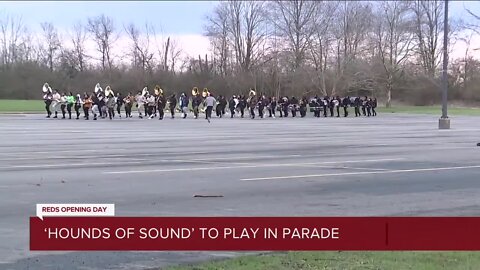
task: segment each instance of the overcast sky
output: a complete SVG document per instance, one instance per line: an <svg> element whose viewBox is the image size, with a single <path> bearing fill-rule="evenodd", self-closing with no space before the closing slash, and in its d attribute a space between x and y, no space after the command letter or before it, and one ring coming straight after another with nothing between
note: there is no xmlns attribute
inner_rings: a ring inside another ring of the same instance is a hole
<svg viewBox="0 0 480 270"><path fill-rule="evenodd" d="M203 24L205 15L212 11L217 2L214 1L0 1L0 12L3 11L9 14L21 15L25 23L32 27L42 22L52 22L57 28L68 28L77 21L84 20L89 17L98 15L103 13L113 18L118 23L126 23L133 22L140 24L148 21L160 29L160 26L165 34L203 34ZM452 16L468 19L464 10L464 6L480 13L480 1L450 1L450 7Z"/></svg>
<svg viewBox="0 0 480 270"><path fill-rule="evenodd" d="M104 14L114 19L117 29L121 29L123 24L133 22L139 26L147 22L154 25L158 33L175 36L186 53L195 55L206 53L209 45L208 40L202 36L205 16L211 12L217 3L216 1L0 1L0 17L5 14L21 16L25 24L33 31L40 31L40 22L52 22L60 31L70 29L74 23L81 21L85 22L88 17ZM480 1L450 1L450 17L461 18L468 21L472 19L464 9L466 7L475 12L480 13Z"/></svg>

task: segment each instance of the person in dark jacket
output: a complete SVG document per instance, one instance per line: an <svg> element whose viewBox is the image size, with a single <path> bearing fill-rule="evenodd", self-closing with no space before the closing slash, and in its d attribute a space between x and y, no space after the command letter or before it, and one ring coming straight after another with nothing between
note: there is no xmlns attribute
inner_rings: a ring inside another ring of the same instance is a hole
<svg viewBox="0 0 480 270"><path fill-rule="evenodd" d="M323 103L322 105L323 107L323 116L326 117L327 117L327 108L331 107L330 106L330 101L328 96L325 96L323 100L322 99Z"/></svg>
<svg viewBox="0 0 480 270"><path fill-rule="evenodd" d="M360 107L362 102L360 98L361 97L356 97L354 100L354 107L355 113L355 117L361 116Z"/></svg>
<svg viewBox="0 0 480 270"><path fill-rule="evenodd" d="M163 120L164 116L164 110L167 102L165 96L163 94L159 94L156 99L157 104L157 108L159 115L159 120Z"/></svg>
<svg viewBox="0 0 480 270"><path fill-rule="evenodd" d="M241 95L239 97L239 101L237 107L240 112L240 117L243 118L244 118L244 113L245 109L247 106L247 102L245 96Z"/></svg>
<svg viewBox="0 0 480 270"><path fill-rule="evenodd" d="M124 103L124 99L121 93L117 93L116 98L116 109L119 117L121 118L121 107L122 107Z"/></svg>
<svg viewBox="0 0 480 270"><path fill-rule="evenodd" d="M168 100L170 113L171 113L171 118L174 119L175 115L175 111L177 103L176 95L174 94L172 94L169 98Z"/></svg>
<svg viewBox="0 0 480 270"><path fill-rule="evenodd" d="M367 101L368 103L368 98L366 95L362 101L362 110L363 116L366 116L367 115L366 111Z"/></svg>
<svg viewBox="0 0 480 270"><path fill-rule="evenodd" d="M290 101L292 117L296 117L297 107L299 103L297 99L293 96Z"/></svg>
<svg viewBox="0 0 480 270"><path fill-rule="evenodd" d="M373 116L377 116L376 110L377 106L377 100L375 97L372 101L372 114Z"/></svg>
<svg viewBox="0 0 480 270"><path fill-rule="evenodd" d="M236 96L234 95L229 99L228 104L231 116L231 118L233 118L235 114L236 103L235 98L236 100Z"/></svg>
<svg viewBox="0 0 480 270"><path fill-rule="evenodd" d="M277 105L276 97L271 97L269 100L269 105L268 103L269 111L269 117L271 117L275 118L275 112Z"/></svg>
<svg viewBox="0 0 480 270"><path fill-rule="evenodd" d="M367 109L367 115L368 117L372 116L372 100L370 97L367 101L367 104L365 106Z"/></svg>
<svg viewBox="0 0 480 270"><path fill-rule="evenodd" d="M199 94L192 97L192 104L194 116L195 119L198 119L199 113L199 106L202 104L203 100L200 94Z"/></svg>
<svg viewBox="0 0 480 270"><path fill-rule="evenodd" d="M342 102L342 106L344 110L344 117L348 117L348 106L350 106L350 97L348 96L344 98L343 98Z"/></svg>
<svg viewBox="0 0 480 270"><path fill-rule="evenodd" d="M262 96L260 96L258 101L257 103L259 115L260 118L263 118L264 116L264 109L266 105L266 98L263 94Z"/></svg>
<svg viewBox="0 0 480 270"><path fill-rule="evenodd" d="M286 117L288 117L288 113L290 105L290 101L291 102L288 96L285 96L283 99L282 108L283 112L283 116Z"/></svg>
<svg viewBox="0 0 480 270"><path fill-rule="evenodd" d="M302 98L299 103L299 109L301 118L304 118L306 116L308 101L306 97L305 96L303 97Z"/></svg>

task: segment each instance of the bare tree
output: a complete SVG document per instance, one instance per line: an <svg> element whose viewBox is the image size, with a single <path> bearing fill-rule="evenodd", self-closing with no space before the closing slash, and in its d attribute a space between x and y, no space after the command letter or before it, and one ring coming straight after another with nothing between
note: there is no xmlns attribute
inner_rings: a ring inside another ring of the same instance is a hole
<svg viewBox="0 0 480 270"><path fill-rule="evenodd" d="M86 61L88 57L86 53L85 43L86 41L87 34L85 29L83 25L79 22L75 24L74 25L72 30L73 32L71 35L71 39L73 46L73 50L72 52L77 62L79 71L83 72L85 70L86 66Z"/></svg>
<svg viewBox="0 0 480 270"><path fill-rule="evenodd" d="M209 37L211 44L213 48L213 52L216 62L218 66L219 72L222 76L226 76L229 72L228 68L229 48L229 29L228 6L225 4L218 4L214 10L212 15L206 18L207 22L205 26L206 32L206 36Z"/></svg>
<svg viewBox="0 0 480 270"><path fill-rule="evenodd" d="M375 45L378 51L378 57L382 64L385 74L385 88L387 96L386 106L390 108L392 99L392 90L400 75L403 70L403 64L411 55L414 44L413 42L414 36L413 22L409 6L409 2L397 0L395 1L383 1L378 3L378 7L376 19L376 24L374 32Z"/></svg>
<svg viewBox="0 0 480 270"><path fill-rule="evenodd" d="M1 46L1 51L2 63L7 69L14 63L15 63L18 57L18 51L19 47L22 42L22 35L26 29L24 25L23 21L21 17L17 17L6 15L2 18L0 18L0 26L1 34L0 38Z"/></svg>
<svg viewBox="0 0 480 270"><path fill-rule="evenodd" d="M340 6L338 18L341 18L335 26L334 24L334 32L335 40L334 44L335 48L335 58L336 62L335 64L334 81L333 79L331 94L335 95L340 82L342 82L345 89L349 88L349 79L353 78L356 71L348 69L356 64L355 63L362 54L365 55L368 50L368 44L366 44L367 36L371 29L372 21L372 7L370 3L344 1Z"/></svg>
<svg viewBox="0 0 480 270"><path fill-rule="evenodd" d="M333 21L337 14L338 3L326 1L327 2L319 3L320 6L319 19L315 27L315 32L309 44L309 53L314 66L315 75L311 76L315 87L324 95L328 95L326 84L326 73L328 66L331 47L334 38L332 35L332 27Z"/></svg>
<svg viewBox="0 0 480 270"><path fill-rule="evenodd" d="M177 62L181 56L182 52L183 52L176 40L172 40L170 43L169 49L170 55L170 70L174 75L178 63Z"/></svg>
<svg viewBox="0 0 480 270"><path fill-rule="evenodd" d="M151 26L150 28L147 22L145 25L145 30L143 33L132 23L124 28L132 42L132 62L134 66L140 67L144 70L152 71L153 67L152 63L154 55L151 51Z"/></svg>
<svg viewBox="0 0 480 270"><path fill-rule="evenodd" d="M265 2L261 1L236 1L232 0L230 1L222 3L227 6L228 13L228 21L227 28L230 36L231 36L230 40L234 49L236 58L236 62L244 72L250 72L255 60L257 60L260 53L261 45L265 38L265 29L264 24L266 21Z"/></svg>
<svg viewBox="0 0 480 270"><path fill-rule="evenodd" d="M43 33L43 38L46 45L46 56L45 54L47 64L50 71L53 71L54 67L54 62L61 47L60 41L57 30L56 29L53 25L54 24L47 22L41 23L41 25Z"/></svg>
<svg viewBox="0 0 480 270"><path fill-rule="evenodd" d="M101 55L101 66L104 71L107 67L111 70L113 66L113 57L111 53L114 41L116 41L114 24L112 19L102 14L100 16L88 19L87 30L92 34L97 45L97 50Z"/></svg>
<svg viewBox="0 0 480 270"><path fill-rule="evenodd" d="M318 21L318 8L320 1L292 0L294 1L274 1L272 7L271 20L279 30L279 34L281 37L285 37L288 44L288 49L293 53L293 69L296 70L303 64L306 57L306 51L313 35L314 35Z"/></svg>
<svg viewBox="0 0 480 270"><path fill-rule="evenodd" d="M413 9L415 16L415 20L416 36L418 48L418 52L421 64L426 73L432 77L435 77L436 71L441 59L441 42L439 42L443 29L443 1L437 0L416 0L413 5Z"/></svg>
<svg viewBox="0 0 480 270"><path fill-rule="evenodd" d="M472 12L470 9L466 9L469 14L470 15L478 22L476 23L472 23L468 25L469 28L474 31L478 34L480 35L480 14Z"/></svg>

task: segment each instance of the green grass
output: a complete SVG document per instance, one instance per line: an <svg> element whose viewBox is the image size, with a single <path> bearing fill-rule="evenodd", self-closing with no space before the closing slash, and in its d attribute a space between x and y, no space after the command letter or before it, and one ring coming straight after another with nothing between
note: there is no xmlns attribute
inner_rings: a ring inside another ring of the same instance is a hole
<svg viewBox="0 0 480 270"><path fill-rule="evenodd" d="M45 110L45 103L41 100L4 100L0 99L0 113L3 112L44 112Z"/></svg>
<svg viewBox="0 0 480 270"><path fill-rule="evenodd" d="M39 112L43 113L45 111L44 104L43 100L0 100L0 113L28 113ZM441 116L441 106L396 106L391 108L386 108L382 107L377 108L377 111L382 114L391 113L401 113L424 114L434 115ZM480 116L480 108L454 107L449 107L448 112L448 116L458 116L463 115ZM353 108L350 108L351 113L353 113Z"/></svg>
<svg viewBox="0 0 480 270"><path fill-rule="evenodd" d="M286 253L281 253L245 256L221 261L208 262L195 265L188 265L168 267L164 269L171 270L268 270L315 270L319 269L332 270L374 270L385 270L389 269L396 270L435 270L444 269L453 270L457 269L460 270L479 269L480 265L480 252L290 252Z"/></svg>
<svg viewBox="0 0 480 270"><path fill-rule="evenodd" d="M421 114L425 114L436 115L441 116L442 111L441 110L441 106L434 106L398 106L390 108L381 107L377 109L377 112L382 113L404 113ZM448 107L448 115L451 116L461 115L480 116L480 108L456 107Z"/></svg>

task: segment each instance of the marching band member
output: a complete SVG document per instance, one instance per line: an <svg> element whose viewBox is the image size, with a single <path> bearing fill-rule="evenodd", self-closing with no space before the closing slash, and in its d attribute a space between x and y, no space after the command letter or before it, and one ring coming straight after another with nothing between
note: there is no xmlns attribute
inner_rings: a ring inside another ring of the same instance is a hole
<svg viewBox="0 0 480 270"><path fill-rule="evenodd" d="M92 105L93 120L97 120L97 115L100 114L100 108L101 102L99 96L100 95L93 93L95 94L92 94L91 98L93 106Z"/></svg>
<svg viewBox="0 0 480 270"><path fill-rule="evenodd" d="M348 105L349 107L351 100L350 102L350 97L348 96L344 98L343 99L341 103L343 107L344 111L344 117L348 117Z"/></svg>
<svg viewBox="0 0 480 270"><path fill-rule="evenodd" d="M330 117L333 117L334 115L335 102L336 100L333 96L332 98L331 96L329 105L330 113Z"/></svg>
<svg viewBox="0 0 480 270"><path fill-rule="evenodd" d="M132 112L131 114L133 104L134 102L133 98L130 92L129 92L127 96L123 99L124 103L125 111L126 118L132 118Z"/></svg>
<svg viewBox="0 0 480 270"><path fill-rule="evenodd" d="M163 94L163 91L160 91L159 95L157 97L157 109L159 113L159 120L163 120L164 116L164 110L167 102Z"/></svg>
<svg viewBox="0 0 480 270"><path fill-rule="evenodd" d="M254 89L252 88L249 93L249 98L247 101L249 107L250 117L252 119L256 118L255 117L255 109L257 105L258 101L257 103L256 93Z"/></svg>
<svg viewBox="0 0 480 270"><path fill-rule="evenodd" d="M269 103L269 117L271 117L275 118L275 113L277 105L276 96L275 98L274 96L270 98Z"/></svg>
<svg viewBox="0 0 480 270"><path fill-rule="evenodd" d="M361 104L362 106L362 102L360 98L360 97L356 97L354 100L355 116L356 117L361 116L360 109Z"/></svg>
<svg viewBox="0 0 480 270"><path fill-rule="evenodd" d="M192 104L194 116L195 119L197 119L199 114L199 107L203 101L201 96L200 95L197 87L194 87L192 90Z"/></svg>
<svg viewBox="0 0 480 270"><path fill-rule="evenodd" d="M93 102L90 96L86 93L84 93L83 106L84 114L84 118L85 120L89 120L89 112L92 108L92 106ZM92 94L92 96L94 95L96 94Z"/></svg>
<svg viewBox="0 0 480 270"><path fill-rule="evenodd" d="M363 100L362 98L362 112L363 116L366 116L366 108L368 100L367 96L365 96Z"/></svg>
<svg viewBox="0 0 480 270"><path fill-rule="evenodd" d="M330 101L328 96L325 96L323 100L322 99L323 103L323 111L324 117L327 117L327 107L328 109L330 105Z"/></svg>
<svg viewBox="0 0 480 270"><path fill-rule="evenodd" d="M282 106L283 113L283 117L288 117L288 112L290 105L290 98L289 100L288 96L284 96L286 97L283 97Z"/></svg>
<svg viewBox="0 0 480 270"><path fill-rule="evenodd" d="M371 112L372 102L371 98L368 98L366 104L367 116L369 117L371 116Z"/></svg>
<svg viewBox="0 0 480 270"><path fill-rule="evenodd" d="M209 123L210 121L210 120L214 105L216 104L216 100L211 93L209 93L204 102L204 106L206 107L206 119Z"/></svg>
<svg viewBox="0 0 480 270"><path fill-rule="evenodd" d="M50 117L52 113L50 109L52 103L53 97L53 95L52 90L48 84L49 83L45 83L43 87L43 92L45 93L43 96L44 101L45 105L45 109L47 113L47 117L45 118L50 118Z"/></svg>
<svg viewBox="0 0 480 270"><path fill-rule="evenodd" d="M231 118L233 118L235 113L235 109L237 104L236 100L235 102L236 97L237 96L233 95L228 102L230 112L231 116Z"/></svg>
<svg viewBox="0 0 480 270"><path fill-rule="evenodd" d="M216 110L216 116L218 117L222 117L221 110L221 106L220 101L222 96L220 95L219 95L216 100L217 100L216 105L215 112Z"/></svg>
<svg viewBox="0 0 480 270"><path fill-rule="evenodd" d="M283 111L284 101L284 97L281 97L278 102L278 109L280 114L280 118L283 118Z"/></svg>
<svg viewBox="0 0 480 270"><path fill-rule="evenodd" d="M110 92L107 98L106 106L108 111L108 116L111 121L114 118L115 114L115 110L116 100L113 93L111 92Z"/></svg>
<svg viewBox="0 0 480 270"><path fill-rule="evenodd" d="M63 94L61 95L59 104L61 109L62 115L62 119L65 119L66 112L65 108L66 110L67 102L67 97L65 93L61 93Z"/></svg>
<svg viewBox="0 0 480 270"><path fill-rule="evenodd" d="M80 109L82 106L82 102L81 95L79 94L77 94L75 98L74 107L76 114L76 119L79 120L80 114Z"/></svg>
<svg viewBox="0 0 480 270"><path fill-rule="evenodd" d="M290 105L292 116L292 117L296 117L297 107L299 102L298 101L296 98L297 97L292 96L291 100L290 101Z"/></svg>
<svg viewBox="0 0 480 270"><path fill-rule="evenodd" d="M177 104L176 95L174 94L172 94L169 98L168 100L169 108L171 114L171 118L174 119L176 106Z"/></svg>
<svg viewBox="0 0 480 270"><path fill-rule="evenodd" d="M121 118L121 108L124 103L124 99L121 93L118 92L115 99L116 99L116 106L117 112L119 117Z"/></svg>
<svg viewBox="0 0 480 270"><path fill-rule="evenodd" d="M146 97L148 109L147 112L149 117L148 118L148 119L152 119L156 114L156 99L154 95L147 94Z"/></svg>
<svg viewBox="0 0 480 270"><path fill-rule="evenodd" d="M240 117L243 118L244 118L244 115L245 109L247 106L247 102L244 95L241 95L239 98L238 105L237 103L237 108L240 112Z"/></svg>
<svg viewBox="0 0 480 270"><path fill-rule="evenodd" d="M143 110L144 112L145 98L143 94L142 96L142 92L139 91L135 98L135 100L137 104L137 108L140 120L141 119L143 118L142 113Z"/></svg>
<svg viewBox="0 0 480 270"><path fill-rule="evenodd" d="M311 99L309 106L312 108L314 108L314 117L320 117L320 113L319 106L320 106L318 100L318 96L316 95L315 94L314 98Z"/></svg>
<svg viewBox="0 0 480 270"><path fill-rule="evenodd" d="M52 101L51 105L53 112L54 110L55 116L52 118L57 118L58 109L58 105L59 107L61 97L57 90L55 89L53 92Z"/></svg>
<svg viewBox="0 0 480 270"><path fill-rule="evenodd" d="M306 97L304 95L300 101L299 109L300 111L301 118L304 118L306 116L308 101Z"/></svg>
<svg viewBox="0 0 480 270"><path fill-rule="evenodd" d="M72 108L75 103L75 98L72 93L73 92L69 92L69 94L67 97L66 95L67 110L69 116L69 120L70 118L71 120Z"/></svg>
<svg viewBox="0 0 480 270"><path fill-rule="evenodd" d="M340 117L340 112L341 100L339 96L338 95L335 99L334 103L337 114L337 117Z"/></svg>
<svg viewBox="0 0 480 270"><path fill-rule="evenodd" d="M259 115L260 118L263 118L264 116L264 109L266 105L266 97L263 95L262 94L259 98L259 99L257 103Z"/></svg>
<svg viewBox="0 0 480 270"><path fill-rule="evenodd" d="M188 111L189 99L184 92L183 94L182 92L180 99L180 108L182 112L183 116L183 120L184 119L188 116Z"/></svg>

